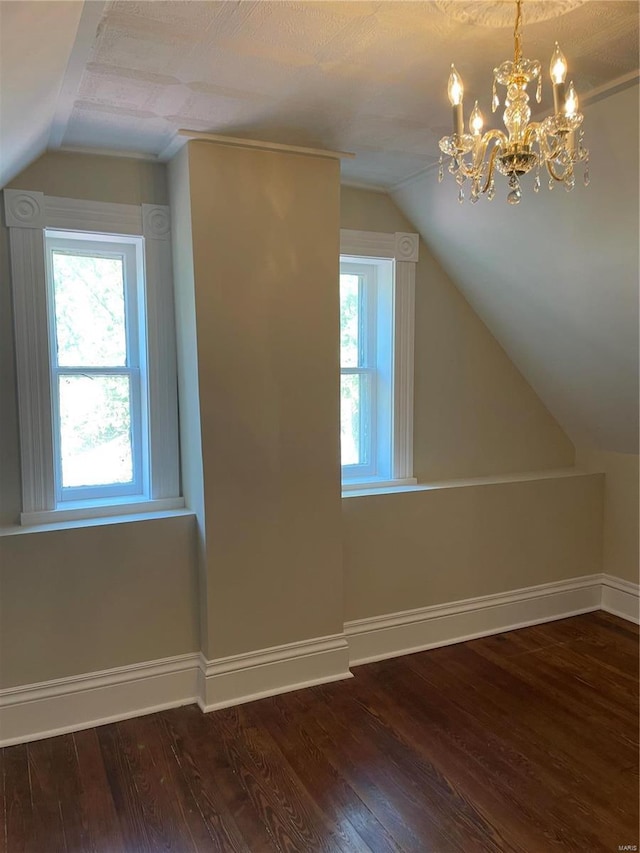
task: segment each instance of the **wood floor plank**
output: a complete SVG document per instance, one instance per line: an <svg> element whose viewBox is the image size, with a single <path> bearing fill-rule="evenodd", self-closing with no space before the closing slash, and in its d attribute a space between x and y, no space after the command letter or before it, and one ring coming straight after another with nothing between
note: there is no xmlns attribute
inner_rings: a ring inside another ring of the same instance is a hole
<svg viewBox="0 0 640 853"><path fill-rule="evenodd" d="M528 853L532 846L542 849L552 844L561 844L564 839L542 816L544 808L540 809L526 797L526 787L510 765L487 751L486 737L473 733L471 719L457 720L442 695L426 692L412 674L397 672L393 682L394 690L387 689L376 703L376 710L418 755L423 755L445 779L453 780L455 794L471 807L470 823L472 828L474 817L480 831L491 840L481 839L476 845L481 849L511 849ZM449 815L458 814L452 801L449 807ZM465 837L471 839L470 827L464 825ZM453 829L460 829L456 821Z"/></svg>
<svg viewBox="0 0 640 853"><path fill-rule="evenodd" d="M15 853L26 853L31 847L33 820L27 749L26 744L3 748L4 787L4 803L5 823L4 836L6 840L6 850Z"/></svg>
<svg viewBox="0 0 640 853"><path fill-rule="evenodd" d="M66 853L67 847L58 792L54 759L53 738L27 744L28 761L32 808L31 822L32 838L30 849L34 851L47 851L47 853Z"/></svg>
<svg viewBox="0 0 640 853"><path fill-rule="evenodd" d="M96 729L90 729L73 734L80 790L79 805L86 830L90 839L88 849L92 853L112 853L112 851L127 851L120 827L120 823L108 781Z"/></svg>
<svg viewBox="0 0 640 853"><path fill-rule="evenodd" d="M147 826L144 806L136 790L135 781L132 777L126 755L118 735L118 724L111 724L100 727L96 730L107 779L117 814L125 851L152 851L153 849Z"/></svg>
<svg viewBox="0 0 640 853"><path fill-rule="evenodd" d="M253 725L247 711L243 706L222 710L208 720L212 729L221 734L227 749L229 758L238 774L244 781L256 809L270 828L272 835L283 850L295 851L300 849L325 853L338 853L345 850L336 832L336 823L332 820L327 821L303 787L295 785L294 775L276 744L269 738L267 733Z"/></svg>
<svg viewBox="0 0 640 853"><path fill-rule="evenodd" d="M540 735L509 703L509 699L497 694L487 685L484 693L475 689L470 692L468 680L452 680L452 666L444 667L432 661L426 670L419 673L435 690L439 690L443 701L454 704L468 717L459 723L461 728L477 726L480 733L495 754L505 756L513 768L533 777L540 784L554 795L565 799L568 792L590 791L604 808L611 807L611 800L599 779L594 779L593 773L575 762L572 757L557 749L550 749L548 739ZM578 811L583 808L579 800L575 804ZM415 664L411 658L407 658L407 665ZM536 802L540 797L532 796L532 801Z"/></svg>
<svg viewBox="0 0 640 853"><path fill-rule="evenodd" d="M165 796L175 800L175 809L188 833L196 851L216 849L215 841L201 810L187 783L172 745L163 720L153 714L146 719L146 725L141 726L140 737L146 737L145 743L151 765L159 776L159 783ZM187 843L184 851L188 849Z"/></svg>
<svg viewBox="0 0 640 853"><path fill-rule="evenodd" d="M371 853L397 853L399 848L382 825L328 760L320 746L307 729L304 718L291 710L290 696L285 695L261 701L256 709L256 721L262 721L278 744L290 765L323 812L334 817L345 834L351 850L371 851Z"/></svg>
<svg viewBox="0 0 640 853"><path fill-rule="evenodd" d="M497 719L502 718L507 726L510 717L515 724L521 724L544 743L551 752L570 765L575 764L585 775L597 775L606 780L611 766L608 751L615 748L628 754L629 745L614 742L598 727L592 727L589 740L598 748L585 750L585 736L581 731L585 711L577 704L572 705L568 701L559 702L556 688L545 679L529 677L524 659L517 672L509 671L508 659L499 665L469 648L458 654L447 649L438 649L432 660L433 665L440 664L467 682L475 693L483 696L494 710ZM529 656L525 656L527 666L531 666ZM511 709L510 716L505 713L506 707Z"/></svg>
<svg viewBox="0 0 640 853"><path fill-rule="evenodd" d="M268 853L279 850L269 829L263 822L253 806L251 798L230 763L220 739L211 735L206 718L193 706L173 711L164 712L163 717L183 773L199 805L214 840L214 850L248 853Z"/></svg>
<svg viewBox="0 0 640 853"><path fill-rule="evenodd" d="M50 749L51 770L58 800L66 847L68 851L84 850L92 850L93 846L89 827L82 810L81 788L75 743L72 733L53 738L49 741Z"/></svg>
<svg viewBox="0 0 640 853"><path fill-rule="evenodd" d="M453 692L447 681L452 671L468 686L471 678L481 676L471 686L474 692L471 701L475 713L487 712L491 731L505 727L510 743L520 743L539 762L553 771L551 777L574 794L576 811L591 807L597 820L598 810L605 813L600 822L610 823L614 815L618 826L627 827L631 821L629 804L635 802L635 794L620 779L621 768L625 766L624 754L630 766L637 765L637 750L631 750L627 744L626 753L620 751L620 743L606 735L607 717L603 715L598 723L584 721L579 710L567 719L562 717L562 710L545 696L545 680L541 679L537 690L518 695L516 678L526 679L526 673L510 658L504 658L503 667L512 669L510 681L501 680L497 673L500 668L486 669L476 658L477 652L465 649L459 653L450 652L436 663L433 657L423 676L434 685L438 683L438 667L440 667L440 685L444 682L448 696ZM411 656L406 659L409 665L418 666ZM529 664L536 656L526 656ZM467 658L465 666L461 664L462 656ZM585 791L589 795L585 806Z"/></svg>
<svg viewBox="0 0 640 853"><path fill-rule="evenodd" d="M365 739L359 738L355 732L345 732L344 727L322 724L327 711L323 705L320 711L316 697L305 717L304 726L334 768L348 783L402 850L409 851L419 850L421 845L426 849L449 851L456 850L433 824L426 809L421 808L412 784L406 791L406 779L401 779L385 765L384 755L377 744ZM288 697L297 713L304 714L305 690Z"/></svg>
<svg viewBox="0 0 640 853"><path fill-rule="evenodd" d="M432 690L423 695L411 685L403 685L403 697L410 696L416 704L414 713L427 712L429 724L436 724L441 737L448 740L444 758L448 761L455 752L456 745L463 746L469 757L480 769L478 780L492 778L494 791L510 807L502 813L509 824L513 815L526 816L528 831L537 826L560 844L568 844L570 840L588 850L604 849L602 837L606 837L610 824L610 813L598 814L592 800L584 798L580 781L590 785L592 779L586 775L577 782L562 773L562 766L555 768L553 774L546 771L549 755L546 749L532 744L529 732L525 729L522 737L515 737L510 727L506 740L485 724L479 704L475 698L469 700L468 691L461 691L455 703L456 687L449 681L438 697ZM580 817L586 812L592 812L590 823L584 825ZM504 725L510 726L511 722L508 718ZM577 822L573 822L573 815L579 818Z"/></svg>
<svg viewBox="0 0 640 853"><path fill-rule="evenodd" d="M126 762L129 777L133 784L140 807L151 850L164 850L176 853L198 853L195 843L175 794L170 785L172 775L166 761L166 757L158 741L160 733L155 720L142 717L123 721L117 726L118 746Z"/></svg>

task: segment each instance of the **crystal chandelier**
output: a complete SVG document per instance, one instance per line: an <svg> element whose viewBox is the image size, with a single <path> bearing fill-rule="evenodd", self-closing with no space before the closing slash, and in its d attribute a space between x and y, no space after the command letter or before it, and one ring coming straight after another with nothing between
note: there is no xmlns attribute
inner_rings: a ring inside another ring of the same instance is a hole
<svg viewBox="0 0 640 853"><path fill-rule="evenodd" d="M516 13L514 35L514 60L504 62L494 69L492 113L500 106L496 84L506 86L505 108L503 119L508 135L497 129L482 133L483 118L476 101L469 119L469 134L463 131L463 83L453 64L448 83L448 96L453 109L454 133L439 140L441 152L438 174L439 182L444 178L443 154L450 156L448 171L453 174L458 185L458 201L463 204L465 196L465 182L470 182L469 201L474 204L482 193L491 201L495 196L494 174L496 169L509 178L508 203L518 205L522 196L519 178L535 169L534 192L539 192L541 186L540 169L545 166L549 176L549 189L559 182L570 192L575 185L574 167L579 162L584 163L584 185L589 183L589 151L583 146L583 129L575 136L584 118L578 110L578 98L572 81L565 90L567 63L557 43L550 64L550 75L553 83L554 113L539 122L530 122L531 112L527 84L537 80L536 101L541 103L542 91L541 63L523 58L521 40L522 0L516 0Z"/></svg>

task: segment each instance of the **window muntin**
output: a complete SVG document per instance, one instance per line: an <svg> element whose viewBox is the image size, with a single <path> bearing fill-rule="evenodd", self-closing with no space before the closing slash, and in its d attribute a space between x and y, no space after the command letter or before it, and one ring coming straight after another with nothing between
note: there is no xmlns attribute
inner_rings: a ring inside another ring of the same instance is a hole
<svg viewBox="0 0 640 853"><path fill-rule="evenodd" d="M143 238L47 230L45 234L54 454L54 476L56 504L130 496L146 496L148 492L146 410L145 329L140 320L144 313Z"/></svg>
<svg viewBox="0 0 640 853"><path fill-rule="evenodd" d="M343 482L353 483L387 479L391 476L391 445L393 394L393 264L392 260L342 256L340 267L341 414L341 457Z"/></svg>

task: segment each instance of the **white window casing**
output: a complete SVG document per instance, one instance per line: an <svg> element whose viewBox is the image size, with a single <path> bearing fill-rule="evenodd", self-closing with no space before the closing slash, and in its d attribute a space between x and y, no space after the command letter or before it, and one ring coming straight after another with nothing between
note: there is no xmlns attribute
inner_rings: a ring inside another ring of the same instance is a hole
<svg viewBox="0 0 640 853"><path fill-rule="evenodd" d="M389 485L410 485L416 482L413 476L414 348L415 308L415 273L419 255L419 234L400 232L392 233L370 232L341 229L340 254L354 259L379 258L392 260L394 273L393 298L393 373L394 383L391 437L391 476L388 482L377 482L376 486ZM343 489L363 489L362 483L352 483L344 482Z"/></svg>
<svg viewBox="0 0 640 853"><path fill-rule="evenodd" d="M22 475L22 524L32 524L86 517L178 508L185 504L179 496L179 473L176 356L169 207L153 205L127 205L49 197L40 192L4 189L6 223L9 228L12 278ZM130 235L144 238L144 298L142 308L146 308L146 345L147 377L146 414L148 418L148 473L146 494L86 504L75 509L59 509L55 487L55 450L53 438L52 373L48 324L45 230L99 235Z"/></svg>

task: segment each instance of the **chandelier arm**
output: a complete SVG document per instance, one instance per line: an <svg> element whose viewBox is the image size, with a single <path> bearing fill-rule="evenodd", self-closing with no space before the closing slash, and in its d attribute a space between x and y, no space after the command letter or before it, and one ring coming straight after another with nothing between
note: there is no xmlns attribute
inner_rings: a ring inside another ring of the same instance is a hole
<svg viewBox="0 0 640 853"><path fill-rule="evenodd" d="M540 142L540 134L539 132L542 127L542 124L538 122L533 122L528 125L524 138L524 144L529 145L536 141Z"/></svg>
<svg viewBox="0 0 640 853"><path fill-rule="evenodd" d="M495 161L499 148L497 144L492 149L489 161L488 173L486 181L484 186L480 192L483 194L486 193L492 181Z"/></svg>
<svg viewBox="0 0 640 853"><path fill-rule="evenodd" d="M547 145L545 140L543 148L545 159L553 161L559 156L563 149L563 146L561 142L556 144L556 146L553 151L550 151Z"/></svg>
<svg viewBox="0 0 640 853"><path fill-rule="evenodd" d="M494 129L485 133L482 139L481 146L482 154L479 161L483 162L486 155L487 149L491 141L495 140L501 147L506 147L508 143L508 139L504 133L498 129Z"/></svg>
<svg viewBox="0 0 640 853"><path fill-rule="evenodd" d="M551 161L547 159L545 162L546 164L547 170L549 174L554 180L558 182L562 182L565 176L559 176L555 173L551 164Z"/></svg>

